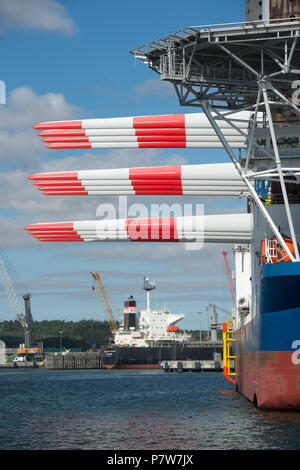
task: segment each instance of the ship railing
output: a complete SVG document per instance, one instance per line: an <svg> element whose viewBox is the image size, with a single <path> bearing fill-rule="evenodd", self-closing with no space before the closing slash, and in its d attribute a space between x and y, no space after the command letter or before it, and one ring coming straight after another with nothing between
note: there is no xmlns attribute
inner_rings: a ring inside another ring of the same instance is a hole
<svg viewBox="0 0 300 470"><path fill-rule="evenodd" d="M280 194L281 193L277 194L271 194L269 204L284 204L284 201L282 193ZM286 196L288 196L288 200L290 204L300 204L300 194L294 194L290 193Z"/></svg>
<svg viewBox="0 0 300 470"><path fill-rule="evenodd" d="M266 260L266 261L269 265L270 262L271 264L277 261L278 259L278 244L276 240L270 240L266 238L265 240Z"/></svg>
<svg viewBox="0 0 300 470"><path fill-rule="evenodd" d="M264 264L271 264L278 263L286 261L289 261L288 255L285 251L280 249L278 242L276 239L271 239L265 238L264 243L263 241L264 247L264 249L262 247L262 254L264 250L264 257L261 262ZM289 239L284 240L288 243L290 243Z"/></svg>

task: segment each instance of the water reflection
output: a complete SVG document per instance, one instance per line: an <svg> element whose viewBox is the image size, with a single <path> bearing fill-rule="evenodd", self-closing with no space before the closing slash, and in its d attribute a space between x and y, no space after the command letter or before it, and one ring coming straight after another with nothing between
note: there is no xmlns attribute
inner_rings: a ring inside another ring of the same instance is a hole
<svg viewBox="0 0 300 470"><path fill-rule="evenodd" d="M1 395L0 414L2 425L0 432L0 449L96 449L100 450L181 449L298 449L300 445L300 413L288 413L260 411L231 387L220 374L166 374L156 371L38 371L24 373L17 371L0 373L0 391Z"/></svg>

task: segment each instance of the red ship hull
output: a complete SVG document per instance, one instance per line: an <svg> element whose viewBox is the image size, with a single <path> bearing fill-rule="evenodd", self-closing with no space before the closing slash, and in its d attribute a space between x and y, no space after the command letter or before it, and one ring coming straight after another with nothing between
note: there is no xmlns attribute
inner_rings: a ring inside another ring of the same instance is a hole
<svg viewBox="0 0 300 470"><path fill-rule="evenodd" d="M300 297L299 293L300 273L300 262L263 265L261 270L260 313L238 331L236 354L236 386L239 391L260 408L278 410L300 410Z"/></svg>
<svg viewBox="0 0 300 470"><path fill-rule="evenodd" d="M293 364L293 353L290 351L259 351L244 353L236 362L236 382L237 390L260 408L264 409L291 410L300 410L300 364Z"/></svg>

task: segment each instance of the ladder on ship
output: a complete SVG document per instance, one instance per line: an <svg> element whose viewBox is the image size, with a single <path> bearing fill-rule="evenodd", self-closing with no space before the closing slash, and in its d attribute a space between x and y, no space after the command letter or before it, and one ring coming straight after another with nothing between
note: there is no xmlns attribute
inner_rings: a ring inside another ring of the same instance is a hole
<svg viewBox="0 0 300 470"><path fill-rule="evenodd" d="M223 371L224 377L232 383L236 384L235 380L231 377L237 374L231 370L231 360L235 360L237 356L231 355L230 349L231 343L236 341L236 339L232 337L235 332L232 328L231 321L227 322L223 322L222 327L223 325Z"/></svg>

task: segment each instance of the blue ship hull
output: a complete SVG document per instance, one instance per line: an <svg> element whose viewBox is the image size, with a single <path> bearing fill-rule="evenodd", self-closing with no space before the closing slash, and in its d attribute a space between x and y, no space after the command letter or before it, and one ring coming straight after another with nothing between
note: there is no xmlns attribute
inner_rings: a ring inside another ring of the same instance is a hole
<svg viewBox="0 0 300 470"><path fill-rule="evenodd" d="M261 269L260 312L254 319L238 331L236 370L236 386L239 391L260 407L274 409L300 409L300 262L271 264L262 265Z"/></svg>

